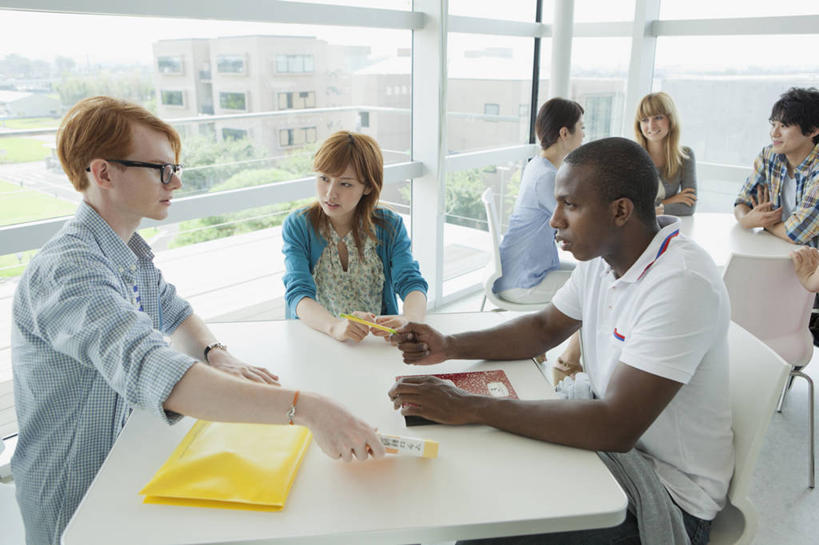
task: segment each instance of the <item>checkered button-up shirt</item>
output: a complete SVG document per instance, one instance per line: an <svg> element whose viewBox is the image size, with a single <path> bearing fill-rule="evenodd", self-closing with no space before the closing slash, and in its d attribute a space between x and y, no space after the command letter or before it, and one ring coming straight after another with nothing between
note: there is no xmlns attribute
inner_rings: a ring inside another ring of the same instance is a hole
<svg viewBox="0 0 819 545"><path fill-rule="evenodd" d="M179 417L162 409L168 395L195 360L168 347L162 333L171 334L192 312L190 305L177 295L173 286L164 282L147 243L136 233L126 245L93 208L82 202L72 220L34 257L20 280L14 297L11 341L15 400L20 434L12 464L18 499L25 524L28 545L55 544L115 441L133 407L145 408L170 423Z"/></svg>
<svg viewBox="0 0 819 545"><path fill-rule="evenodd" d="M803 161L793 171L796 188L796 209L784 222L788 237L796 244L808 244L816 248L819 241L819 144L817 144ZM779 208L782 204L782 187L787 175L788 162L785 155L773 153L772 146L766 146L754 162L753 173L748 177L735 201L735 205L742 204L752 207L751 197L756 195L757 187L763 185L768 188L774 208Z"/></svg>

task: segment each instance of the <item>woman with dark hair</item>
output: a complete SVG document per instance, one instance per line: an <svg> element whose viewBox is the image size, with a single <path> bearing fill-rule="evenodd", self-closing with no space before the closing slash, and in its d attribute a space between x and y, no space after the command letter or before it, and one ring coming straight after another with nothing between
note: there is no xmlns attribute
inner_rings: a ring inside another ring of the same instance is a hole
<svg viewBox="0 0 819 545"><path fill-rule="evenodd" d="M342 341L360 341L369 333L386 337L386 332L340 317L340 314L349 314L393 328L399 328L409 321L423 321L425 317L427 284L410 252L410 241L401 217L390 210L377 206L383 182L383 159L378 144L370 136L344 131L329 136L316 153L313 165L316 175L317 200L309 207L294 211L286 219L283 226L283 252L285 256L286 317L301 319L311 327ZM397 295L404 301L403 316L398 316Z"/></svg>
<svg viewBox="0 0 819 545"><path fill-rule="evenodd" d="M561 263L554 240L555 230L548 224L556 205L554 194L555 176L565 156L581 145L584 137L583 108L576 102L560 98L552 98L541 106L536 119L536 133L542 149L539 155L531 159L524 170L514 210L509 221L509 227L500 245L502 275L495 283L493 290L500 298L519 303L546 303L570 276L574 266L569 263Z"/></svg>

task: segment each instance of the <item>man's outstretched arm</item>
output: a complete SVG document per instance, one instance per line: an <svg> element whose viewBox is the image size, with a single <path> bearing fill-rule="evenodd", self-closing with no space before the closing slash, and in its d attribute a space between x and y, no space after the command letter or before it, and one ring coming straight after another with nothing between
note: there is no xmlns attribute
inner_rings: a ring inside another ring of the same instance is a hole
<svg viewBox="0 0 819 545"><path fill-rule="evenodd" d="M405 363L424 365L439 363L448 359L474 359L511 360L528 358L540 354L562 342L581 326L581 322L568 317L550 303L542 311L520 317L490 329L446 335L425 324L411 323L401 329L389 340L402 351Z"/></svg>

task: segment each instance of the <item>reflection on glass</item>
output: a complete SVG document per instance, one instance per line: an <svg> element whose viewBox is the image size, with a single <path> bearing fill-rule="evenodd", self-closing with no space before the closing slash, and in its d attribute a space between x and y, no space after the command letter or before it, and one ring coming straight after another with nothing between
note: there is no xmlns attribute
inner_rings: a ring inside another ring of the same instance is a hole
<svg viewBox="0 0 819 545"><path fill-rule="evenodd" d="M572 59L570 93L569 99L577 101L585 110L584 119L587 141L621 134L630 49L630 38L574 38L572 44ZM547 79L540 84L538 107L549 99L549 83ZM543 77L548 78L549 73L545 64L545 60L542 56L541 73Z"/></svg>
<svg viewBox="0 0 819 545"><path fill-rule="evenodd" d="M527 161L520 161L448 173L446 183L446 212L444 228L444 296L481 281L484 268L491 256L491 248L487 222L481 195L489 186L493 189L497 202L501 225L504 230L514 206L520 184L521 171Z"/></svg>
<svg viewBox="0 0 819 545"><path fill-rule="evenodd" d="M791 87L819 87L819 61L815 54L816 36L732 36L728 37L663 37L658 39L653 89L668 92L677 104L682 122L683 142L694 150L698 161L750 167L755 157L764 146L770 143L768 118L773 104L782 93ZM787 56L782 56L781 51L789 51Z"/></svg>
<svg viewBox="0 0 819 545"><path fill-rule="evenodd" d="M407 161L411 144L411 32L406 30L361 29L338 27L0 11L11 56L0 56L0 82L13 93L37 95L36 108L0 110L0 217L4 223L18 223L71 214L81 196L67 181L55 154L55 135L10 134L6 131L58 127L61 115L82 98L101 94L127 99L143 105L174 125L182 137L186 175L179 197L301 178L311 174L311 156L317 144L337 130L361 131L373 137L382 145L386 164ZM361 6L408 9L409 1L396 0L392 6L361 0ZM47 40L19 30L37 28L54 39ZM112 46L99 49L99 40ZM96 32L97 39L85 39Z"/></svg>
<svg viewBox="0 0 819 545"><path fill-rule="evenodd" d="M531 99L533 48L533 39L455 34L449 34L448 54L447 148L451 154L495 147L510 146L528 143L529 133L529 122L528 109Z"/></svg>

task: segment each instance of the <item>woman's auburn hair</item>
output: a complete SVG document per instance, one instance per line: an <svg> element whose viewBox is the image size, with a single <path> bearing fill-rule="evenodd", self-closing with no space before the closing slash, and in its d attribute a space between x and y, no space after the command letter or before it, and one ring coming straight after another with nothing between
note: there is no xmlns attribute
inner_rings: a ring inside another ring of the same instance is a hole
<svg viewBox="0 0 819 545"><path fill-rule="evenodd" d="M132 126L137 123L167 136L175 157L175 161L179 162L181 143L179 136L175 129L141 106L124 100L105 96L97 96L81 100L74 105L64 117L57 131L57 154L63 168L77 191L83 191L89 186L85 171L93 159L125 159L132 150Z"/></svg>
<svg viewBox="0 0 819 545"><path fill-rule="evenodd" d="M647 149L647 139L643 136L640 126L641 119L657 115L665 115L669 122L669 132L665 140L664 152L666 160L662 172L663 177L667 179L673 178L682 166L683 160L689 158L680 145L680 125L678 113L672 98L666 92L656 92L647 95L641 99L635 115L634 127L636 140L643 148Z"/></svg>
<svg viewBox="0 0 819 545"><path fill-rule="evenodd" d="M314 156L313 169L316 173L320 173L335 177L342 175L348 166L352 167L359 181L369 190L369 194L363 194L357 205L354 213L352 234L360 257L364 258L362 235L370 238L378 242L374 226L386 227L386 221L375 212L383 185L383 157L379 146L373 138L363 134L346 131L339 131L330 136L321 146ZM330 220L322 209L320 204L317 200L304 212L314 229L329 241Z"/></svg>

